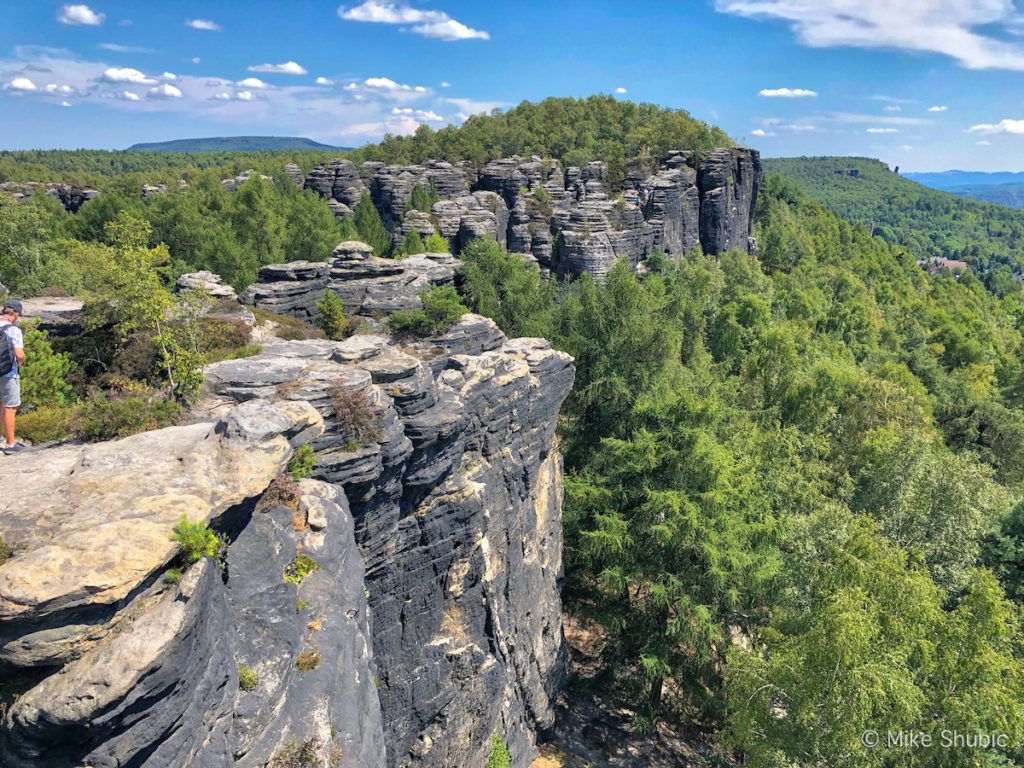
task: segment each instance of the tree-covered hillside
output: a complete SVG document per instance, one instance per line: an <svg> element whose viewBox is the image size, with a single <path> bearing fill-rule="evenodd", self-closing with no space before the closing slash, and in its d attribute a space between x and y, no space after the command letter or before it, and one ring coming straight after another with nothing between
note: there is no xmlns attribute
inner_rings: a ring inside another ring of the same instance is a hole
<svg viewBox="0 0 1024 768"><path fill-rule="evenodd" d="M998 264L1009 265L1011 272L1024 272L1024 212L989 203L967 199L948 193L928 188L899 176L879 161L865 158L831 157L798 157L765 159L765 172L779 174L794 183L812 199L835 211L854 224L867 227L890 243L901 245L917 258L936 256L965 260L984 275ZM997 280L1005 278L1004 271L1000 271Z"/></svg>
<svg viewBox="0 0 1024 768"><path fill-rule="evenodd" d="M338 147L325 144L303 137L259 136L233 136L231 137L212 137L170 140L162 142L138 143L128 147L128 151L155 152L256 152L302 150L325 151L347 151L352 148Z"/></svg>

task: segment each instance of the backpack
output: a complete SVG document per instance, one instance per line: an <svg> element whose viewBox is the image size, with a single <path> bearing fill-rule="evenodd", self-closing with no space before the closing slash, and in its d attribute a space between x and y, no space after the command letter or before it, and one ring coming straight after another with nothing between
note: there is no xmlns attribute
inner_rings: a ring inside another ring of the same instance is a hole
<svg viewBox="0 0 1024 768"><path fill-rule="evenodd" d="M4 337L5 343L0 346L0 376L6 376L13 370L16 362L13 345L7 330L12 325L7 325L0 328L0 334Z"/></svg>

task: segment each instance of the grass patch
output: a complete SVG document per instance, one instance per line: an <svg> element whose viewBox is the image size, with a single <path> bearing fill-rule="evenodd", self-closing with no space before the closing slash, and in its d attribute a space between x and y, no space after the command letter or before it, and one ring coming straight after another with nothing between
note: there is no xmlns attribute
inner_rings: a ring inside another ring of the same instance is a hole
<svg viewBox="0 0 1024 768"><path fill-rule="evenodd" d="M266 768L319 768L318 756L321 746L319 739L314 737L300 744L295 738L287 745L278 750L268 764Z"/></svg>
<svg viewBox="0 0 1024 768"><path fill-rule="evenodd" d="M299 671L305 673L316 669L320 663L320 652L318 646L314 645L309 649L305 650L300 653L296 659L296 666Z"/></svg>
<svg viewBox="0 0 1024 768"><path fill-rule="evenodd" d="M236 663L239 680L239 686L242 691L247 692L253 691L259 685L259 676L252 668L242 665Z"/></svg>
<svg viewBox="0 0 1024 768"><path fill-rule="evenodd" d="M176 568L171 568L166 571L163 576L164 581L168 584L174 585L179 583L183 576L183 570Z"/></svg>
<svg viewBox="0 0 1024 768"><path fill-rule="evenodd" d="M271 332L279 339L291 341L313 339L321 339L326 337L323 331L310 325L301 319L290 316L275 314L259 308L251 308L259 324L264 325L271 323L275 325Z"/></svg>
<svg viewBox="0 0 1024 768"><path fill-rule="evenodd" d="M317 466L317 462L312 445L305 444L298 447L294 452L287 466L286 471L295 482L311 475L315 470Z"/></svg>

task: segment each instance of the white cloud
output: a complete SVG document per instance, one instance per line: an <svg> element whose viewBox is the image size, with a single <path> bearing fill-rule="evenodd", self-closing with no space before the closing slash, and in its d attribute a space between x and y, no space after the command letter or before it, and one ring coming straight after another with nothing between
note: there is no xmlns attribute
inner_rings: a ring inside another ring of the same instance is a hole
<svg viewBox="0 0 1024 768"><path fill-rule="evenodd" d="M57 19L60 23L68 25L75 25L98 26L102 24L105 18L104 14L93 11L88 5L82 4L66 4L60 8L57 15Z"/></svg>
<svg viewBox="0 0 1024 768"><path fill-rule="evenodd" d="M995 124L981 124L975 125L968 129L968 132L972 132L986 134L1001 134L1024 135L1024 120L1004 119Z"/></svg>
<svg viewBox="0 0 1024 768"><path fill-rule="evenodd" d="M36 91L37 87L33 81L28 78L22 77L18 77L10 81L8 85L10 89L21 91L32 92Z"/></svg>
<svg viewBox="0 0 1024 768"><path fill-rule="evenodd" d="M624 87L620 87L615 88L615 93L618 94L623 95L627 93L627 89Z"/></svg>
<svg viewBox="0 0 1024 768"><path fill-rule="evenodd" d="M182 91L178 88L167 83L163 83L150 89L148 93L150 97L154 98L169 99L179 99L183 97Z"/></svg>
<svg viewBox="0 0 1024 768"><path fill-rule="evenodd" d="M839 112L825 113L824 118L831 122L842 124L877 124L893 126L912 126L929 124L929 120L925 119L899 116L882 116L870 114Z"/></svg>
<svg viewBox="0 0 1024 768"><path fill-rule="evenodd" d="M255 95L250 91L239 91L235 96L236 99L240 101L252 101L255 99Z"/></svg>
<svg viewBox="0 0 1024 768"><path fill-rule="evenodd" d="M906 144L899 146L899 149L909 152L910 151L912 151L916 148L912 145Z"/></svg>
<svg viewBox="0 0 1024 768"><path fill-rule="evenodd" d="M141 97L137 94L133 92L128 91L124 91L120 93L116 97L124 101L128 101L135 102L141 101Z"/></svg>
<svg viewBox="0 0 1024 768"><path fill-rule="evenodd" d="M406 84L401 84L387 77L372 77L364 80L361 85L365 88L382 91L400 91L422 93L426 93L427 89L423 86L413 86ZM357 90L360 86L355 83L351 83L345 87L349 90Z"/></svg>
<svg viewBox="0 0 1024 768"><path fill-rule="evenodd" d="M819 96L817 92L813 90L798 88L794 89L788 88L779 88L775 89L762 89L758 94L763 97L776 98L799 98L814 97Z"/></svg>
<svg viewBox="0 0 1024 768"><path fill-rule="evenodd" d="M72 104L66 101L62 101L60 105L62 107L68 108L72 106Z"/></svg>
<svg viewBox="0 0 1024 768"><path fill-rule="evenodd" d="M938 53L954 58L963 66L974 69L994 68L1024 70L1024 47L978 30L986 26L1010 27L1019 19L1012 0L914 0L910 2L893 2L889 0L715 0L716 11L757 19L779 19L788 21L799 42L812 47L835 47L894 48L911 51Z"/></svg>
<svg viewBox="0 0 1024 768"><path fill-rule="evenodd" d="M751 135L761 138L762 137L769 137L777 135L773 133L760 128L751 131Z"/></svg>
<svg viewBox="0 0 1024 768"><path fill-rule="evenodd" d="M901 107L897 105L888 105L884 107L885 111L893 113L897 113L902 111Z"/></svg>
<svg viewBox="0 0 1024 768"><path fill-rule="evenodd" d="M429 122L444 122L444 117L431 110L423 110L419 109L394 107L391 111L392 116L412 116L419 120Z"/></svg>
<svg viewBox="0 0 1024 768"><path fill-rule="evenodd" d="M204 19L187 19L185 25L196 30L209 31L219 31L222 29L221 25L213 21Z"/></svg>
<svg viewBox="0 0 1024 768"><path fill-rule="evenodd" d="M439 85L441 86L439 87L446 89L451 87L451 83L447 81L442 81Z"/></svg>
<svg viewBox="0 0 1024 768"><path fill-rule="evenodd" d="M99 47L106 50L119 53L152 53L154 49L140 46L125 45L114 43L102 43Z"/></svg>
<svg viewBox="0 0 1024 768"><path fill-rule="evenodd" d="M191 59L191 63L197 65L201 63L201 58L199 57L194 57Z"/></svg>
<svg viewBox="0 0 1024 768"><path fill-rule="evenodd" d="M975 144L978 146L991 146L991 142L987 140L980 140Z"/></svg>
<svg viewBox="0 0 1024 768"><path fill-rule="evenodd" d="M474 29L452 18L448 14L441 11L414 8L404 3L395 3L378 0L367 0L359 5L351 8L339 7L338 14L342 19L360 22L413 25L408 29L415 34L445 41L452 41L473 39L490 40L490 35L485 31Z"/></svg>
<svg viewBox="0 0 1024 768"><path fill-rule="evenodd" d="M948 106L932 106L927 109L928 112L936 113L948 111Z"/></svg>
<svg viewBox="0 0 1024 768"><path fill-rule="evenodd" d="M247 68L249 72L301 75L308 74L307 70L297 63L293 61L288 61L281 64L272 64L268 63L251 66Z"/></svg>
<svg viewBox="0 0 1024 768"><path fill-rule="evenodd" d="M225 92L217 92L211 99L222 101L230 101L232 97L231 93Z"/></svg>
<svg viewBox="0 0 1024 768"><path fill-rule="evenodd" d="M238 81L237 85L247 88L262 89L266 89L268 85L256 77L250 77Z"/></svg>
<svg viewBox="0 0 1024 768"><path fill-rule="evenodd" d="M891 134L898 133L898 129L892 128L882 128L875 127L866 129L866 132L870 134Z"/></svg>
<svg viewBox="0 0 1024 768"><path fill-rule="evenodd" d="M465 98L446 98L442 100L457 107L463 115L467 117L472 115L485 114L489 113L496 109L500 109L509 106L507 102L499 101L495 101L477 100Z"/></svg>
<svg viewBox="0 0 1024 768"><path fill-rule="evenodd" d="M165 72L161 75L161 79L167 80L169 81L173 81L178 79L176 74L169 72Z"/></svg>
<svg viewBox="0 0 1024 768"><path fill-rule="evenodd" d="M103 80L107 82L118 83L152 84L156 82L154 79L149 78L141 72L133 68L128 67L122 68L111 67L105 70L103 74Z"/></svg>
<svg viewBox="0 0 1024 768"><path fill-rule="evenodd" d="M317 85L326 86L332 86L335 84L333 80L322 76L317 77L315 81Z"/></svg>
<svg viewBox="0 0 1024 768"><path fill-rule="evenodd" d="M65 94L71 94L74 89L66 85L60 85L53 83L45 85L44 91L49 94L54 94L58 93Z"/></svg>

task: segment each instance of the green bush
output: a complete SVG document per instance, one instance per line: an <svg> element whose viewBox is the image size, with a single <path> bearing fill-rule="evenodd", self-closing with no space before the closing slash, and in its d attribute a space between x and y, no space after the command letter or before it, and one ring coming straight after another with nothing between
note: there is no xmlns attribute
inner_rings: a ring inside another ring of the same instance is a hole
<svg viewBox="0 0 1024 768"><path fill-rule="evenodd" d="M360 323L359 318L346 316L341 298L334 292L328 289L324 299L315 303L319 314L315 321L316 325L332 340L342 340L351 336Z"/></svg>
<svg viewBox="0 0 1024 768"><path fill-rule="evenodd" d="M47 333L32 325L25 329L24 336L25 362L20 371L23 403L25 407L41 407L64 406L74 401L74 391L67 379L73 373L75 365L68 354L54 351Z"/></svg>
<svg viewBox="0 0 1024 768"><path fill-rule="evenodd" d="M428 186L418 185L412 189L409 205L409 209L423 212L430 213L434 204L438 199L436 188L432 180Z"/></svg>
<svg viewBox="0 0 1024 768"><path fill-rule="evenodd" d="M340 382L331 386L328 390L340 431L345 439L344 446L346 450L353 451L364 445L382 440L383 436L380 424L380 416L371 402L366 391L353 389Z"/></svg>
<svg viewBox="0 0 1024 768"><path fill-rule="evenodd" d="M240 689L245 692L250 692L258 686L259 682L259 676L252 668L236 663Z"/></svg>
<svg viewBox="0 0 1024 768"><path fill-rule="evenodd" d="M485 768L510 768L511 764L511 757L507 746L503 738L496 733L492 735L491 744L491 751Z"/></svg>
<svg viewBox="0 0 1024 768"><path fill-rule="evenodd" d="M90 442L118 439L143 432L178 424L182 415L181 404L155 393L131 394L125 396L94 393L83 404L79 414L81 421L79 437Z"/></svg>
<svg viewBox="0 0 1024 768"><path fill-rule="evenodd" d="M409 333L419 336L429 336L443 333L469 310L462 302L458 293L453 286L433 286L419 293L424 307L407 312L395 312L388 320L389 329L394 333Z"/></svg>
<svg viewBox="0 0 1024 768"><path fill-rule="evenodd" d="M163 577L165 582L172 585L177 584L181 581L183 574L182 570L177 568L170 568L164 573Z"/></svg>
<svg viewBox="0 0 1024 768"><path fill-rule="evenodd" d="M316 468L317 462L312 445L305 444L298 447L293 454L287 466L287 471L293 480L297 481L302 479L311 475Z"/></svg>
<svg viewBox="0 0 1024 768"><path fill-rule="evenodd" d="M304 673L316 669L319 665L321 660L319 648L314 645L309 649L302 651L298 656L296 660L296 666L299 671Z"/></svg>
<svg viewBox="0 0 1024 768"><path fill-rule="evenodd" d="M216 557L219 553L222 545L221 541L205 522L192 522L183 514L172 530L170 539L179 545L179 556L186 565L191 565L206 557Z"/></svg>
<svg viewBox="0 0 1024 768"><path fill-rule="evenodd" d="M253 312L258 322L262 325L273 323L275 327L271 331L277 338L291 341L324 338L325 334L319 328L315 328L298 318L286 315L279 315L254 307Z"/></svg>
<svg viewBox="0 0 1024 768"><path fill-rule="evenodd" d="M321 565L312 558L304 554L298 554L292 562L286 567L284 575L285 581L292 583L299 584L310 574L320 570Z"/></svg>
<svg viewBox="0 0 1024 768"><path fill-rule="evenodd" d="M301 743L293 739L290 743L279 750L268 764L266 768L319 768L319 762L318 753L320 749L319 739L313 738Z"/></svg>
<svg viewBox="0 0 1024 768"><path fill-rule="evenodd" d="M19 415L17 422L17 434L35 445L56 441L72 439L80 435L82 407L78 406L43 406Z"/></svg>
<svg viewBox="0 0 1024 768"><path fill-rule="evenodd" d="M417 255L425 252L425 246L421 236L418 231L411 228L404 238L401 251L403 255Z"/></svg>
<svg viewBox="0 0 1024 768"><path fill-rule="evenodd" d="M0 536L0 566L4 563L12 557L13 557L14 551L12 547L7 543L4 537Z"/></svg>
<svg viewBox="0 0 1024 768"><path fill-rule="evenodd" d="M440 234L434 233L427 237L424 244L425 252L430 253L450 253L450 244L448 240Z"/></svg>
<svg viewBox="0 0 1024 768"><path fill-rule="evenodd" d="M390 254L392 247L392 239L390 234L383 223L369 193L362 196L354 209L354 222L359 235L359 239L373 248L374 256L385 257Z"/></svg>

